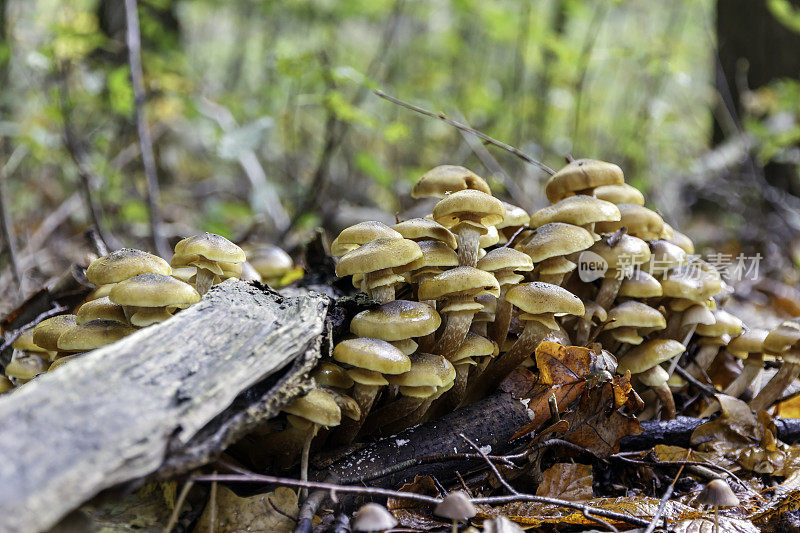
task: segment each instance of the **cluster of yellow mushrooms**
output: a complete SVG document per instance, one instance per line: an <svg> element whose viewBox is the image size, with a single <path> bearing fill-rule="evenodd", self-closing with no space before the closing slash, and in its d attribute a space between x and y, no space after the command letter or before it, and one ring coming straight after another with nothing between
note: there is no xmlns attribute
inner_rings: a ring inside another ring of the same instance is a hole
<svg viewBox="0 0 800 533"><path fill-rule="evenodd" d="M742 360L741 374L731 383L715 383L725 394L740 397L760 378L766 359L779 360L781 369L749 404L755 409L767 409L800 374L800 322L788 321L771 331L744 328L740 320L720 308L730 291L716 270L695 255L691 240L665 223L659 214L645 207L643 193L625 183L621 168L605 161L573 160L548 180L545 193L552 204L531 214L494 197L486 181L464 167L445 165L426 172L412 189L412 198L436 200L430 215L389 225L369 220L344 229L331 243L331 254L338 258L337 275L351 277L353 285L378 303L352 318L349 338L341 339L312 372L315 389L294 401L262 431L265 452L277 467L288 467L300 461L305 472L311 446L346 444L368 435L391 434L485 396L519 365L535 366L532 356L540 341L548 339L567 345L599 345L617 357L617 373L629 372L647 407L639 418L675 417L674 393L688 384L675 370L709 384L706 371L721 353ZM0 392L22 383L78 354L115 341L138 329L161 321L199 300L211 285L229 278L260 279L277 286L295 268L289 256L273 246L254 250L247 263L242 249L218 235L204 234L179 241L171 263L143 251L123 249L98 259L89 266L86 277L98 286L76 313L47 319L17 339L14 358L0 378ZM708 405L702 415L712 414L717 407Z"/></svg>
<svg viewBox="0 0 800 533"><path fill-rule="evenodd" d="M93 261L86 270L86 277L96 287L74 313L54 316L23 332L12 344L14 351L4 374L0 374L0 394L29 381L43 372L51 371L82 353L110 344L144 327L164 321L178 311L198 302L210 286L230 278L242 278L245 253L239 246L216 234L206 233L184 239L177 243L171 261L137 249L120 249ZM272 245L253 249L245 279L258 279L276 285L294 268L291 258L282 250Z"/></svg>

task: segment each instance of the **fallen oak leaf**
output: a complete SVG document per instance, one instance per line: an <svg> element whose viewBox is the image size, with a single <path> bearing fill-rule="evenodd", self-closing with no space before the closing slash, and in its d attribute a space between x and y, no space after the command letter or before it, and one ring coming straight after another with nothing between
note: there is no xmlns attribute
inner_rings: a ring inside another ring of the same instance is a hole
<svg viewBox="0 0 800 533"><path fill-rule="evenodd" d="M557 463L544 471L542 481L536 491L536 495L571 501L579 501L588 500L593 497L593 484L592 467L588 465L569 463Z"/></svg>
<svg viewBox="0 0 800 533"><path fill-rule="evenodd" d="M210 525L212 509L211 501L206 507L195 528L193 533L202 533L213 531L220 533L231 533L243 531L268 531L277 533L290 532L294 530L296 523L291 517L297 517L299 513L298 497L294 490L286 487L277 487L274 492L254 495L249 497L240 497L225 486L218 486L214 512L216 517L214 527Z"/></svg>
<svg viewBox="0 0 800 533"><path fill-rule="evenodd" d="M702 447L706 443L717 441L723 441L733 444L749 446L759 442L760 438L758 427L758 423L749 406L741 400L724 394L717 394L715 396L720 405L721 413L717 419L704 423L693 432L690 439L691 444Z"/></svg>

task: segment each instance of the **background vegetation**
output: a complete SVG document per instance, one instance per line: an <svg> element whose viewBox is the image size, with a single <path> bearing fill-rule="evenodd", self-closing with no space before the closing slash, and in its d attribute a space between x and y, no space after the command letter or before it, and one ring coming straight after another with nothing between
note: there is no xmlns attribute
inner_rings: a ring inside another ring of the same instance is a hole
<svg viewBox="0 0 800 533"><path fill-rule="evenodd" d="M269 240L293 249L320 223L331 231L359 220L407 216L409 186L424 170L442 163L462 164L487 177L499 194L530 210L544 205L543 173L436 120L422 117L372 95L373 87L467 123L557 168L566 154L616 161L666 219L701 242L731 250L766 250L770 269L789 279L800 215L796 202L800 95L796 49L787 48L800 30L800 10L794 0L757 1L759 13L744 13L741 1L561 0L442 0L294 0L280 1L140 0L146 118L154 140L165 230L171 240L200 230L213 231L237 240ZM0 289L4 308L61 272L68 261L82 261L89 250L83 232L97 219L108 244L148 247L148 215L125 33L126 20L123 0L0 0L0 152L5 200L23 280L21 286L14 281L6 252L0 259ZM749 62L733 45L744 41L767 58Z"/></svg>

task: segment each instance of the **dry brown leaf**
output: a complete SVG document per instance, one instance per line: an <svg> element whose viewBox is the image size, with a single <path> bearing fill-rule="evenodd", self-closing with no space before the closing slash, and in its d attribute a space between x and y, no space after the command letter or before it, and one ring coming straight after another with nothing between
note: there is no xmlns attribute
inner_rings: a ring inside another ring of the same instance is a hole
<svg viewBox="0 0 800 533"><path fill-rule="evenodd" d="M533 527L539 527L549 524L572 524L597 526L597 523L586 517L579 511L558 506L533 502L514 502L498 507L478 506L478 518L484 518L498 516L504 516L522 525ZM589 506L625 514L637 518L648 520L654 516L660 503L660 499L644 497L620 497L618 498L595 498L582 502ZM684 520L705 517L706 513L684 504L668 501L664 515L671 521ZM610 518L603 519L614 525L627 525L627 523L620 522Z"/></svg>
<svg viewBox="0 0 800 533"><path fill-rule="evenodd" d="M431 505L417 501L393 498L387 498L387 508L391 511L402 527L411 529L429 531L449 527L449 523L443 522L431 514ZM398 491L416 493L436 497L441 496L431 476L421 476L417 475L412 483L408 483L402 486Z"/></svg>
<svg viewBox="0 0 800 533"><path fill-rule="evenodd" d="M714 533L715 527L713 516L709 517L699 518L681 521L671 525L671 530L675 533ZM719 516L719 531L729 533L759 533L761 530L750 521L723 516Z"/></svg>
<svg viewBox="0 0 800 533"><path fill-rule="evenodd" d="M213 530L217 533L229 533L245 531L268 531L274 533L293 532L296 523L285 515L297 517L299 511L297 494L291 489L284 487L278 487L274 492L245 497L239 497L232 490L220 485L217 489L216 504L216 524ZM205 533L210 532L211 506L209 501L194 530L195 533Z"/></svg>
<svg viewBox="0 0 800 533"><path fill-rule="evenodd" d="M696 461L710 463L731 470L737 470L734 460L727 456L733 448L722 443L712 443L705 451L692 450L678 446L656 445L653 450L660 461Z"/></svg>
<svg viewBox="0 0 800 533"><path fill-rule="evenodd" d="M742 445L752 445L759 442L760 438L758 422L747 404L739 399L722 394L717 394L716 397L721 407L721 414L717 419L704 423L695 430L691 437L691 444L700 446L701 450L704 444L716 441L722 441L733 444Z"/></svg>
<svg viewBox="0 0 800 533"><path fill-rule="evenodd" d="M577 501L588 500L593 497L593 488L592 466L588 465L569 463L557 463L543 472L543 479L536 492L538 496L557 498L569 501Z"/></svg>

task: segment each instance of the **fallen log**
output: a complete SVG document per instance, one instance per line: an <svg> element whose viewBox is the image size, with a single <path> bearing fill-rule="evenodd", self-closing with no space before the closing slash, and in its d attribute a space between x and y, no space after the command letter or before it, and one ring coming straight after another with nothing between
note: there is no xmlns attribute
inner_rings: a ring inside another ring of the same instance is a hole
<svg viewBox="0 0 800 533"><path fill-rule="evenodd" d="M330 299L315 292L287 299L270 289L231 280L212 289L201 302L161 324L146 328L112 345L96 350L36 379L0 400L0 531L15 533L47 530L63 516L103 490L158 474L171 475L204 463L259 422L276 415L280 408L308 387L307 374L319 357Z"/></svg>

